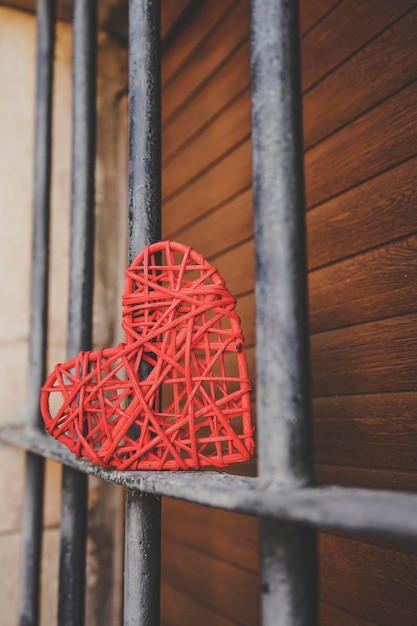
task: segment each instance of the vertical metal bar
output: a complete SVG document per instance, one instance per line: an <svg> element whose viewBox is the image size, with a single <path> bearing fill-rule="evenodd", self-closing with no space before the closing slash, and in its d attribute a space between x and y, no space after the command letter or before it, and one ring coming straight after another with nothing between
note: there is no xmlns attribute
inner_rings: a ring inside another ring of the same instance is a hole
<svg viewBox="0 0 417 626"><path fill-rule="evenodd" d="M161 526L160 522L161 516L160 500L153 495L142 495L132 491L127 491L125 502L125 561L124 626L150 625L159 626L160 568L159 550Z"/></svg>
<svg viewBox="0 0 417 626"><path fill-rule="evenodd" d="M310 484L313 480L309 364L309 350L306 271L300 70L298 32L298 3L294 0L251 0L251 42L253 150L256 260L257 352L257 397L260 476L268 481L275 481L284 486L296 487ZM262 602L264 626L279 624L283 626L313 626L317 619L317 569L315 538L313 530L261 520Z"/></svg>
<svg viewBox="0 0 417 626"><path fill-rule="evenodd" d="M161 126L160 99L160 0L129 0L129 264L146 245L161 238ZM160 540L161 506L160 499L154 496L142 496L138 493L126 492L124 599L124 626L158 626L160 621L159 591L160 585Z"/></svg>
<svg viewBox="0 0 417 626"><path fill-rule="evenodd" d="M42 429L39 405L39 392L45 378L46 364L47 334L49 234L50 202L51 154L52 98L55 21L56 9L55 0L37 0L37 78L35 124L33 227L31 282L31 305L27 421L29 428ZM39 621L39 593L43 503L44 459L29 452L26 456L26 471L22 528L22 539L19 608L19 625L24 626L36 626Z"/></svg>
<svg viewBox="0 0 417 626"><path fill-rule="evenodd" d="M69 304L69 322L67 342L67 357L72 358L81 350L91 349L92 335L91 325L93 293L94 201L94 185L96 134L96 0L75 0L73 26L73 129L72 152L72 191ZM64 466L62 482L61 528L58 621L61 626L82 626L84 622L85 588L85 562L87 511L87 476Z"/></svg>
<svg viewBox="0 0 417 626"><path fill-rule="evenodd" d="M130 264L145 245L160 240L161 234L161 144L160 63L160 0L129 0L129 7L129 262Z"/></svg>

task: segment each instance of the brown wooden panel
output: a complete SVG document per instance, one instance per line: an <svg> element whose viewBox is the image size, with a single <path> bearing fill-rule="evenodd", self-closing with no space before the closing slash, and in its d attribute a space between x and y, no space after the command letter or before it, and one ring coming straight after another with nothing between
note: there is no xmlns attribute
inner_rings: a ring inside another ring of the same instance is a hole
<svg viewBox="0 0 417 626"><path fill-rule="evenodd" d="M322 533L320 537L321 596L323 600L343 609L356 613L363 618L373 620L382 626L402 625L407 626L417 623L416 607L417 581L415 574L417 570L417 556L410 554Z"/></svg>
<svg viewBox="0 0 417 626"><path fill-rule="evenodd" d="M416 231L417 227L417 211L413 210L417 203L417 160L412 159L389 171L354 188L307 213L308 251L309 267L314 268L337 260L391 240L399 238Z"/></svg>
<svg viewBox="0 0 417 626"><path fill-rule="evenodd" d="M252 208L253 204L252 189L248 188L217 209L204 216L201 220L186 227L177 233L182 242L193 247L209 259L220 254L230 247L246 240L253 235L253 215Z"/></svg>
<svg viewBox="0 0 417 626"><path fill-rule="evenodd" d="M249 27L249 5L248 0L239 0L224 16L218 27L202 40L200 44L182 67L182 71L175 74L175 79L166 84L162 101L162 119L165 123L180 107L201 86L232 51L247 35Z"/></svg>
<svg viewBox="0 0 417 626"><path fill-rule="evenodd" d="M312 332L322 331L412 312L417 309L415 287L417 283L417 235L412 236L371 250L367 252L311 272L309 276L310 306L310 324Z"/></svg>
<svg viewBox="0 0 417 626"><path fill-rule="evenodd" d="M244 91L208 125L189 143L170 160L164 167L162 179L162 192L164 197L168 199L185 187L188 183L196 178L226 153L230 151L245 138L249 138L251 131L250 95L248 91Z"/></svg>
<svg viewBox="0 0 417 626"><path fill-rule="evenodd" d="M417 43L415 35L417 27L417 9L414 9L375 39L322 81L304 96L304 132L305 146L308 148L389 96L417 77L417 71L415 61L417 53ZM379 0L375 3L365 3L360 0L355 0L351 3L343 2L338 9L345 8L350 16L351 29L358 33L362 32L362 24L361 13L366 11L375 23L386 19L384 13L393 14L398 13L416 2L394 3L389 0ZM343 38L340 33L334 32L335 40L340 46L333 44L335 51L343 47ZM348 4L354 4L351 15L348 9ZM340 22L340 26L344 29L344 22ZM323 56L327 60L333 57ZM375 4L380 6L380 12ZM306 58L311 58L307 52Z"/></svg>
<svg viewBox="0 0 417 626"><path fill-rule="evenodd" d="M300 10L300 29L302 33L311 28L329 11L341 1L339 0L299 0Z"/></svg>
<svg viewBox="0 0 417 626"><path fill-rule="evenodd" d="M385 489L397 491L404 491L417 492L417 473L401 471L354 467L338 465L328 465L317 463L315 466L315 476L317 484L322 485L337 485L347 487L357 487L375 489Z"/></svg>
<svg viewBox="0 0 417 626"><path fill-rule="evenodd" d="M259 623L260 602L259 595L259 576L251 572L238 568L211 556L177 543L165 537L162 544L162 581L174 589L185 593L201 604L212 606L222 615L243 625L254 626Z"/></svg>
<svg viewBox="0 0 417 626"><path fill-rule="evenodd" d="M197 601L193 598L173 588L169 584L162 583L161 588L161 626L175 626L193 624L200 626L236 626L237 622L221 615L216 611L216 607L212 605L204 605Z"/></svg>
<svg viewBox="0 0 417 626"><path fill-rule="evenodd" d="M238 298L237 303L237 311L240 317L243 331L245 339L245 343L247 347L255 345L255 304L253 291Z"/></svg>
<svg viewBox="0 0 417 626"><path fill-rule="evenodd" d="M168 498L163 498L163 535L173 540L225 561L230 564L257 573L259 572L258 540L258 519L217 509L213 509Z"/></svg>
<svg viewBox="0 0 417 626"><path fill-rule="evenodd" d="M320 626L378 626L376 622L366 620L350 612L344 611L333 606L325 602L320 602L320 615L319 622Z"/></svg>
<svg viewBox="0 0 417 626"><path fill-rule="evenodd" d="M319 398L314 400L314 442L315 458L318 463L378 468L386 470L395 469L405 471L417 471L416 443L417 439L417 423L415 416L417 401L417 393L398 393L394 394L364 395L360 396Z"/></svg>
<svg viewBox="0 0 417 626"><path fill-rule="evenodd" d="M416 115L417 81L413 83L396 94L349 125L308 151L305 158L306 189L307 205L311 207L403 161L417 153L417 132Z"/></svg>
<svg viewBox="0 0 417 626"><path fill-rule="evenodd" d="M253 289L254 281L254 244L253 239L229 251L216 258L213 263L225 280L228 288L234 296L248 292Z"/></svg>
<svg viewBox="0 0 417 626"><path fill-rule="evenodd" d="M225 0L220 3L207 1L199 3L199 6L195 13L181 33L175 40L163 56L161 71L161 79L163 85L172 78L173 74L178 71L186 59L191 55L202 39L216 24L222 18L224 14L232 5L235 0ZM165 0L162 6L162 22L164 18L164 5L171 6L171 0ZM190 0L178 0L184 4L189 4Z"/></svg>
<svg viewBox="0 0 417 626"><path fill-rule="evenodd" d="M186 225L192 222L231 199L241 191L245 190L251 182L251 142L247 140L237 147L221 161L216 164L169 201L163 203L163 225L164 237L170 236L171 238Z"/></svg>
<svg viewBox="0 0 417 626"><path fill-rule="evenodd" d="M161 37L164 38L168 32L172 27L178 19L191 0L161 0Z"/></svg>
<svg viewBox="0 0 417 626"><path fill-rule="evenodd" d="M313 335L311 339L312 349L312 366L313 392L315 396L352 395L367 393L411 391L417 390L417 370L415 366L417 350L417 314L407 315Z"/></svg>
<svg viewBox="0 0 417 626"><path fill-rule="evenodd" d="M249 41L246 37L240 46L235 49L218 69L209 81L205 83L197 93L193 94L193 98L187 102L163 128L162 134L163 154L164 162L169 159L186 143L192 140L193 136L244 90L248 89L250 80L249 67Z"/></svg>
<svg viewBox="0 0 417 626"><path fill-rule="evenodd" d="M341 3L312 31L303 38L301 44L302 68L302 82L304 91L321 79L332 70L353 54L370 40L383 31L395 20L415 4L415 0L402 0L396 3L389 0L374 0L368 3L361 0L346 0ZM379 45L380 52L385 55L389 53L390 39L386 38L385 46ZM385 69L372 77L378 82L378 77L386 75L387 68L381 58L381 67ZM397 45L393 52L400 52Z"/></svg>

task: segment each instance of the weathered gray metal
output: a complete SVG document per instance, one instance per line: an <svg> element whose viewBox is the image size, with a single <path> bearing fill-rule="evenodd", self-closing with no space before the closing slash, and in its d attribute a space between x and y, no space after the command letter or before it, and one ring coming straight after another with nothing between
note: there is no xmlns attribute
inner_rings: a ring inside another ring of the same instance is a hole
<svg viewBox="0 0 417 626"><path fill-rule="evenodd" d="M96 119L96 0L74 0L73 40L73 87L72 182L70 262L69 319L67 342L67 358L72 358L81 350L91 349L92 327L94 237L94 190ZM80 626L84 625L85 589L85 565L87 510L87 477L71 468L64 468L62 482L58 617L59 626Z"/></svg>
<svg viewBox="0 0 417 626"><path fill-rule="evenodd" d="M27 422L30 427L40 429L42 422L39 406L39 397L40 389L45 377L47 336L49 236L51 163L52 91L55 23L56 5L55 0L37 0L37 78L35 120L33 226L31 275L31 304L27 414ZM44 459L29 452L26 457L25 484L22 524L22 537L19 600L19 624L27 626L37 626L39 619L39 593L42 534L44 470Z"/></svg>
<svg viewBox="0 0 417 626"><path fill-rule="evenodd" d="M160 0L129 0L129 245L129 264L147 244L153 243L161 239L161 98L160 75ZM134 490L126 493L125 516L124 626L158 626L160 611L159 593L160 585L160 540L161 508L160 499L152 495L144 496ZM143 379L149 375L149 368L141 367L140 374Z"/></svg>
<svg viewBox="0 0 417 626"><path fill-rule="evenodd" d="M313 475L311 423L304 203L301 102L298 19L298 3L285 0L251 0L252 133L256 280L257 393L257 421L259 468L260 476L278 483L284 488L296 488L311 484ZM275 522L261 520L260 529L263 626L279 624L283 626L313 626L317 620L317 564L314 530L284 526Z"/></svg>
<svg viewBox="0 0 417 626"><path fill-rule="evenodd" d="M417 541L417 495L405 493L352 488L331 487L312 487L290 488L278 485L275 481L265 481L260 478L251 478L216 472L126 472L103 468L83 459L77 459L64 445L44 434L22 427L11 426L0 428L0 441L25 449L83 472L124 487L129 490L144 494L163 495L203 505L272 519L314 527L396 537Z"/></svg>

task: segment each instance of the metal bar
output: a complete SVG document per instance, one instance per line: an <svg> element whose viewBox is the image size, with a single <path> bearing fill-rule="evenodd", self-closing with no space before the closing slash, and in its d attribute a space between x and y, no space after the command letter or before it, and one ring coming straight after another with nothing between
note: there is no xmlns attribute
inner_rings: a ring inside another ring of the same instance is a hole
<svg viewBox="0 0 417 626"><path fill-rule="evenodd" d="M354 488L328 487L313 487L289 488L277 485L275 481L266 482L259 478L251 478L214 472L172 472L120 471L102 468L82 458L78 459L63 445L40 432L14 426L0 429L0 439L6 443L27 450L112 483L142 494L163 495L211 507L293 523L302 524L321 528L395 537L417 541L417 495L405 493Z"/></svg>
<svg viewBox="0 0 417 626"><path fill-rule="evenodd" d="M39 392L45 378L46 365L47 331L49 234L50 206L51 154L52 100L53 65L56 7L55 0L37 0L37 77L35 123L34 168L33 233L31 276L31 305L27 418L28 427L40 430L42 422L39 407ZM27 626L37 626L39 619L39 594L43 507L44 461L42 457L29 452L26 456L26 467L22 527L22 539L19 602L19 624Z"/></svg>
<svg viewBox="0 0 417 626"><path fill-rule="evenodd" d="M160 97L160 0L129 0L129 264L146 245L161 238L161 120ZM126 492L125 543L124 616L124 626L158 626L160 613L159 600L160 576L160 541L161 505L158 497L151 495L144 497L136 492ZM149 372L141 370L141 376L147 376ZM140 533L142 544L138 542L138 532Z"/></svg>
<svg viewBox="0 0 417 626"><path fill-rule="evenodd" d="M69 305L69 321L67 343L67 357L71 358L81 350L91 349L92 335L91 326L93 291L94 205L95 142L96 136L96 0L74 0L73 38L73 128L72 151L72 191ZM59 626L80 626L84 625L86 528L87 520L87 476L70 468L63 468L62 487L58 620Z"/></svg>
<svg viewBox="0 0 417 626"><path fill-rule="evenodd" d="M309 485L313 479L309 370L309 351L306 274L300 70L298 32L298 2L285 0L251 0L252 135L255 209L257 341L257 396L260 477L278 482L281 486L294 488ZM317 560L315 556L315 533L310 529L284 526L275 522L261 521L260 537L261 544L263 625L268 626L273 624L305 626L317 623Z"/></svg>
<svg viewBox="0 0 417 626"><path fill-rule="evenodd" d="M161 140L160 69L160 0L129 0L129 7L129 264L146 245L161 239Z"/></svg>
<svg viewBox="0 0 417 626"><path fill-rule="evenodd" d="M125 549L124 626L136 626L136 624L159 624L160 616L159 605L160 587L160 550L156 548L160 544L161 524L161 500L153 495L139 494L129 489L126 493L125 506L125 536L130 539L125 541ZM136 613L132 610L134 606Z"/></svg>

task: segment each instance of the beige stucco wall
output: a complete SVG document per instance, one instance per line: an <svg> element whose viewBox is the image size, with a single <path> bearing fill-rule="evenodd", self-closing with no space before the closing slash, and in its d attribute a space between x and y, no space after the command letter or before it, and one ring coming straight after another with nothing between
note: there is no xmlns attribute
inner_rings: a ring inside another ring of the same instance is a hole
<svg viewBox="0 0 417 626"><path fill-rule="evenodd" d="M0 294L0 423L23 419L26 389L29 323L30 269L34 118L36 20L29 14L0 6L0 263L1 267ZM94 304L94 345L109 345L116 340L120 306L119 293L125 255L125 135L126 125L119 95L125 84L125 58L122 48L102 33L99 38L98 115L96 265ZM49 331L49 369L57 361L65 359L65 342L67 319L71 136L71 55L72 33L70 24L58 23L57 30L54 95L50 281ZM90 530L88 544L88 624L117 624L120 611L119 597L121 569L119 543L122 494L110 486L90 481ZM0 560L1 564L0 607L2 626L17 624L18 573L23 484L24 455L18 451L0 446ZM48 626L56 623L60 500L60 468L49 462L47 471L42 579L41 625ZM115 544L116 550L113 558L107 549ZM115 602L108 588L117 590Z"/></svg>

